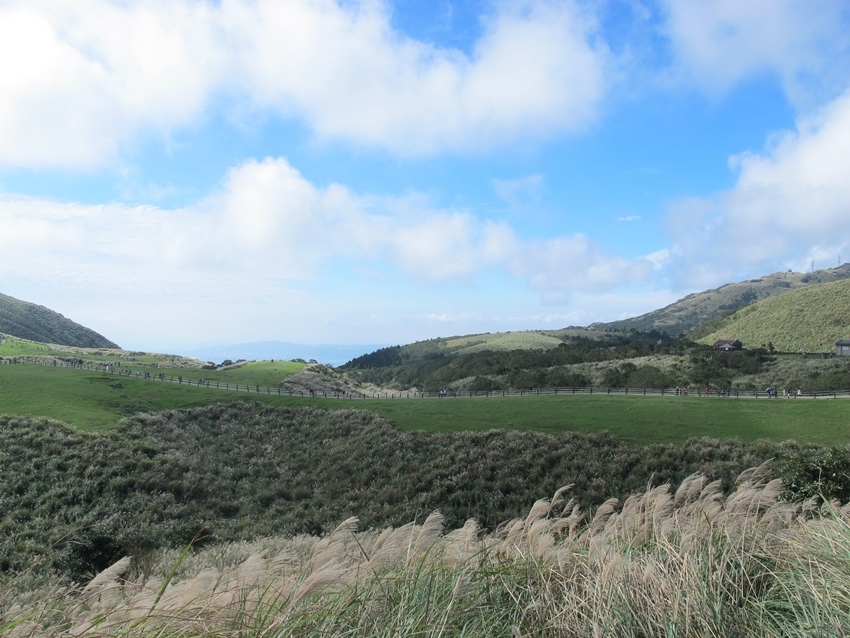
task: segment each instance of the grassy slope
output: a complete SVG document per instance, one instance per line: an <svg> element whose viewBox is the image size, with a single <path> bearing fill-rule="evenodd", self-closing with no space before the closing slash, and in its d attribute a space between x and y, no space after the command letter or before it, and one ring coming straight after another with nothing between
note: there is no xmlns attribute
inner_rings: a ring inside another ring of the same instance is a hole
<svg viewBox="0 0 850 638"><path fill-rule="evenodd" d="M111 364L116 372L125 369L170 377L181 377L188 382L203 378L212 383L247 385L275 388L286 378L304 370L306 364L280 360L242 363L224 368L206 369L201 361L176 355L139 352L108 348L82 348L40 343L24 339L9 337L0 347L0 360L57 361L60 366L16 365L0 365L0 413L33 414L54 418L87 430L95 431L108 429L114 426L118 418L138 412L203 405L220 400L227 395L213 389L189 388L185 385L152 382L101 372L70 369L62 366L64 361L80 360L88 364Z"/></svg>
<svg viewBox="0 0 850 638"><path fill-rule="evenodd" d="M207 405L221 401L252 399L276 405L313 405L330 409L354 407L376 412L392 420L402 430L440 432L500 429L556 434L569 431L593 433L610 432L613 436L636 444L681 443L692 437L732 438L744 441L795 439L803 444L844 445L850 438L850 401L716 399L571 395L461 399L318 400L239 393L64 368L4 365L0 367L0 413L48 416L87 431L105 431L115 427L121 417L143 412Z"/></svg>
<svg viewBox="0 0 850 638"><path fill-rule="evenodd" d="M82 347L105 347L117 348L118 346L98 333L75 322L54 311L42 306L0 294L0 333L7 334L43 342Z"/></svg>
<svg viewBox="0 0 850 638"><path fill-rule="evenodd" d="M667 332L672 335L689 332L701 324L719 316L724 312L734 311L755 302L790 290L828 282L850 279L850 264L844 264L838 268L820 270L809 273L781 272L743 282L727 284L718 288L689 295L668 306L634 318L606 323L594 324L597 329L626 330L630 328L645 331L653 329Z"/></svg>
<svg viewBox="0 0 850 638"><path fill-rule="evenodd" d="M607 335L582 328L566 328L558 330L536 330L495 333L488 333L432 339L402 346L401 352L412 359L419 359L435 354L442 354L455 356L484 351L507 351L519 349L549 349L558 347L567 337L576 336L605 339Z"/></svg>
<svg viewBox="0 0 850 638"><path fill-rule="evenodd" d="M777 350L788 352L829 352L833 350L835 341L850 337L850 279L797 289L764 300L741 309L723 320L715 331L699 339L700 343L710 344L719 339L739 339L748 347L756 347L772 343Z"/></svg>

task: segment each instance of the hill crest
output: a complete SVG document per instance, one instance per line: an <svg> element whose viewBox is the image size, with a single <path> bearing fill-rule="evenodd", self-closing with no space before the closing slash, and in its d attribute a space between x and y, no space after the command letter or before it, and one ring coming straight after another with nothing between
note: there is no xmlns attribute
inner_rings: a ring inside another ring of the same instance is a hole
<svg viewBox="0 0 850 638"><path fill-rule="evenodd" d="M94 348L119 348L119 346L93 330L64 317L59 313L37 304L25 301L0 293L0 333L33 341L68 346Z"/></svg>
<svg viewBox="0 0 850 638"><path fill-rule="evenodd" d="M808 273L802 273L790 271L773 273L756 279L726 284L717 288L690 294L663 308L633 318L604 323L595 323L588 326L597 330L612 330L621 331L633 329L640 331L656 330L666 332L672 336L689 333L701 325L754 303L792 290L820 284L850 279L850 262L834 268L818 270Z"/></svg>
<svg viewBox="0 0 850 638"><path fill-rule="evenodd" d="M765 347L783 352L823 353L832 351L837 340L850 337L850 280L843 280L790 290L749 305L707 327L714 330L697 338L698 343L711 344L720 339L738 339L747 347Z"/></svg>

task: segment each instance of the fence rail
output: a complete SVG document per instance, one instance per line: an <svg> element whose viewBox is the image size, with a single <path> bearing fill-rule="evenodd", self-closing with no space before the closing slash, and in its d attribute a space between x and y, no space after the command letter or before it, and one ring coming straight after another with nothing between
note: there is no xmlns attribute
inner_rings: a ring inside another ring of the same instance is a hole
<svg viewBox="0 0 850 638"><path fill-rule="evenodd" d="M148 380L229 391L281 396L358 400L362 399L481 398L518 396L569 395L585 394L592 395L667 396L733 398L772 398L766 391L738 390L688 390L676 388L624 388L601 386L549 387L485 391L467 391L461 392L448 390L417 392L404 391L392 392L329 391L323 390L291 390L248 384L240 384L207 379L203 377L195 378L153 373L148 370L133 370L127 367L116 368L114 364L84 362L80 360L67 360L45 357L0 357L0 365L35 365L85 370ZM783 398L836 398L850 397L850 391L842 390L799 392L793 391Z"/></svg>

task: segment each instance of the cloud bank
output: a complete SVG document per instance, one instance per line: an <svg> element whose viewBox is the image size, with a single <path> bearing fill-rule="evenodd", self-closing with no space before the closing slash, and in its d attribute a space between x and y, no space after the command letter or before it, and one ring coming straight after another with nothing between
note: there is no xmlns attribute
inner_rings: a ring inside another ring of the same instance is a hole
<svg viewBox="0 0 850 638"><path fill-rule="evenodd" d="M44 272L73 282L77 276L82 287L89 278L116 292L135 290L145 279L153 289L157 281L181 272L198 283L234 273L267 281L312 280L340 261L348 265L390 262L394 269L420 281L438 283L471 279L495 269L527 282L528 288L551 300L575 291L589 291L647 279L654 265L649 259L624 259L609 255L584 236L561 237L543 241L525 241L506 223L478 218L467 211L434 210L422 196L399 200L393 197L356 194L338 183L321 189L310 183L282 157L248 161L230 170L219 190L189 207L173 211L151 206L130 207L120 204L89 206L10 196L0 199L0 223L6 241L0 240L0 263L6 274ZM38 251L14 238L30 237ZM233 282L237 290L244 287L237 277Z"/></svg>
<svg viewBox="0 0 850 638"><path fill-rule="evenodd" d="M34 0L24 5L8 2L0 4L0 80L0 165L31 168L94 168L115 160L143 134L168 135L203 120L212 103L227 103L244 118L270 113L304 120L319 140L334 140L409 157L440 153L480 151L520 140L538 140L581 129L595 119L604 91L605 48L593 44L594 22L573 2L530 2L497 4L471 54L414 40L392 29L389 8L381 2L337 3L330 0L301 0L116 2L89 0L68 3Z"/></svg>

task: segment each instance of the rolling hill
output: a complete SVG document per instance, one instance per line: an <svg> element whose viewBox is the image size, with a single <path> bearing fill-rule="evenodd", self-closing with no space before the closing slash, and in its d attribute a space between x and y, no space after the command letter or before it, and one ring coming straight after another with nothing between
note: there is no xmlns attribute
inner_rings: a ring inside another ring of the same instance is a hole
<svg viewBox="0 0 850 638"><path fill-rule="evenodd" d="M413 360L418 360L435 356L459 356L487 351L504 352L515 350L545 350L556 348L564 342L576 337L596 339L610 339L610 336L580 327L571 327L557 330L535 330L489 333L429 339L402 346L403 356Z"/></svg>
<svg viewBox="0 0 850 638"><path fill-rule="evenodd" d="M633 318L611 322L590 324L597 330L617 330L622 331L632 329L643 331L656 330L666 332L672 336L689 333L702 324L761 300L792 290L819 284L850 279L850 262L835 268L819 270L810 273L778 272L759 278L737 283L730 283L717 288L689 295L663 308Z"/></svg>
<svg viewBox="0 0 850 638"><path fill-rule="evenodd" d="M119 348L119 346L98 333L75 322L54 311L43 306L28 302L0 293L0 333L43 343L49 343L67 346L95 348Z"/></svg>
<svg viewBox="0 0 850 638"><path fill-rule="evenodd" d="M776 350L784 352L831 352L837 339L850 338L850 279L800 288L770 297L747 306L726 317L711 323L699 332L698 343L710 344L719 339L739 339L745 348L772 345Z"/></svg>

